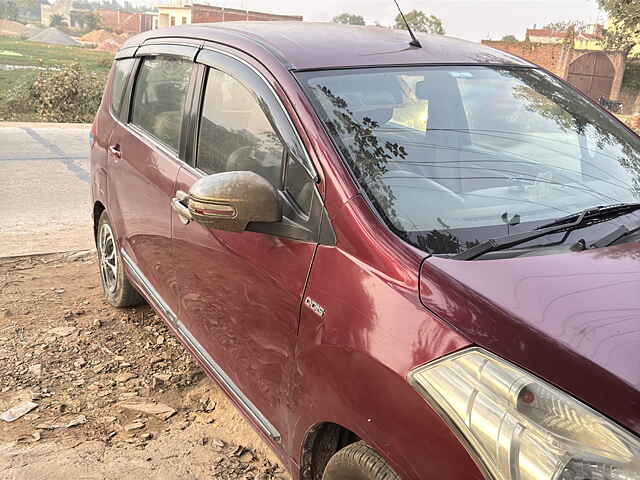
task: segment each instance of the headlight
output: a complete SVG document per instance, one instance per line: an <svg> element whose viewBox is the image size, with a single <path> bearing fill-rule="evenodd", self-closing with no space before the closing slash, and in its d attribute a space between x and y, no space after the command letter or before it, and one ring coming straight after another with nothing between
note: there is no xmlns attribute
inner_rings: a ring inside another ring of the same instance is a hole
<svg viewBox="0 0 640 480"><path fill-rule="evenodd" d="M446 357L431 364L417 368L409 374L409 381L462 436L485 470L494 480L640 480L640 441L609 420L577 400L528 373L478 348L473 348Z"/></svg>

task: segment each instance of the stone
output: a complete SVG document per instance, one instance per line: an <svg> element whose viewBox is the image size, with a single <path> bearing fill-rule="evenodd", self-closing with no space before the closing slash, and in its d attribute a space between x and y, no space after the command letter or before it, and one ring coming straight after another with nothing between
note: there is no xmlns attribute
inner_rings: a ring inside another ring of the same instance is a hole
<svg viewBox="0 0 640 480"><path fill-rule="evenodd" d="M78 415L70 420L66 425L66 428L70 428L76 426L84 424L88 421L85 415Z"/></svg>
<svg viewBox="0 0 640 480"><path fill-rule="evenodd" d="M70 335L76 331L76 327L70 326L65 326L61 327L57 327L49 330L48 333L54 334L54 335L62 337L65 337Z"/></svg>
<svg viewBox="0 0 640 480"><path fill-rule="evenodd" d="M33 375L38 378L41 378L43 373L41 364L34 364L29 367L29 372Z"/></svg>
<svg viewBox="0 0 640 480"><path fill-rule="evenodd" d="M140 421L136 421L131 423L124 426L124 430L127 431L133 431L141 429L145 427L144 423Z"/></svg>
<svg viewBox="0 0 640 480"><path fill-rule="evenodd" d="M139 402L124 402L117 405L117 406L124 409L138 412L150 415L153 415L165 420L176 414L176 410L169 406L161 403Z"/></svg>
<svg viewBox="0 0 640 480"><path fill-rule="evenodd" d="M133 373L129 372L123 372L118 374L115 378L116 382L121 383L125 383L130 380L138 377L137 376L137 375Z"/></svg>
<svg viewBox="0 0 640 480"><path fill-rule="evenodd" d="M30 401L26 401L7 410L0 415L0 420L7 422L12 422L20 418L28 413L34 409L38 407L38 404Z"/></svg>

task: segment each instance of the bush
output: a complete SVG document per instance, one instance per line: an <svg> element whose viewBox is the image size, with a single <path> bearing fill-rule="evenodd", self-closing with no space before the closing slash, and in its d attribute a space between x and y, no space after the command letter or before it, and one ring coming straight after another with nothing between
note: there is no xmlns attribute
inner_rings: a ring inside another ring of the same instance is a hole
<svg viewBox="0 0 640 480"><path fill-rule="evenodd" d="M17 88L16 94L12 98L18 98L23 95L27 96L27 101L33 105L38 116L42 121L55 122L91 122L99 108L105 80L104 76L85 70L78 64L72 64L53 70L48 70L40 72L33 83L25 89L23 85Z"/></svg>
<svg viewBox="0 0 640 480"><path fill-rule="evenodd" d="M627 90L638 92L640 92L640 62L628 62L625 68L622 87Z"/></svg>

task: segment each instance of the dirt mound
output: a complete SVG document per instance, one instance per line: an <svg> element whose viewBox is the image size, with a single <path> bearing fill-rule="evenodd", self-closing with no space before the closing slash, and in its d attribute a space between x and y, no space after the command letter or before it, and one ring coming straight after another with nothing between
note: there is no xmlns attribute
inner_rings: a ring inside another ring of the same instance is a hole
<svg viewBox="0 0 640 480"><path fill-rule="evenodd" d="M12 408L14 415L22 408L22 415L10 423L0 419L0 477L21 480L65 480L69 478L135 480L162 480L178 478L276 480L288 478L273 455L218 387L207 379L189 354L150 308L114 309L103 301L94 252L0 259L0 415Z"/></svg>
<svg viewBox="0 0 640 480"><path fill-rule="evenodd" d="M70 46L79 46L82 44L69 36L53 27L51 27L29 38L28 41L42 43L63 45Z"/></svg>
<svg viewBox="0 0 640 480"><path fill-rule="evenodd" d="M23 34L24 36L31 37L36 35L44 30L44 28L37 25L31 24L26 24L25 27Z"/></svg>
<svg viewBox="0 0 640 480"><path fill-rule="evenodd" d="M122 40L120 36L116 34L109 32L105 30L94 30L80 37L81 42L86 42L99 44L108 40L116 41L121 42Z"/></svg>
<svg viewBox="0 0 640 480"><path fill-rule="evenodd" d="M124 42L117 42L113 40L106 40L98 45L95 50L105 51L114 53L118 51Z"/></svg>
<svg viewBox="0 0 640 480"><path fill-rule="evenodd" d="M27 27L21 23L12 21L5 19L0 19L0 35L16 36L20 36L24 34Z"/></svg>

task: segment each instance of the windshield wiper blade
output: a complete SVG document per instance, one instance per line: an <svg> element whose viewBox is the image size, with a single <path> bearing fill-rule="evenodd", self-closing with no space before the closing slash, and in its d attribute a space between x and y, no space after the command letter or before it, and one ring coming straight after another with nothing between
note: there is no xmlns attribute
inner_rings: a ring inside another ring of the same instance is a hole
<svg viewBox="0 0 640 480"><path fill-rule="evenodd" d="M640 209L640 203L620 203L622 204L617 204L602 206L598 206L583 210L574 213L557 219L551 222L535 227L539 230L570 223L577 224L583 221L590 220L600 220L612 218L615 218L634 211Z"/></svg>
<svg viewBox="0 0 640 480"><path fill-rule="evenodd" d="M586 227L607 219L615 218L622 215L640 209L640 203L627 203L593 208L581 211L542 225L533 230L517 234L509 235L488 240L480 244L468 249L461 253L452 257L457 260L472 260L489 252L507 249L551 234L570 231Z"/></svg>

